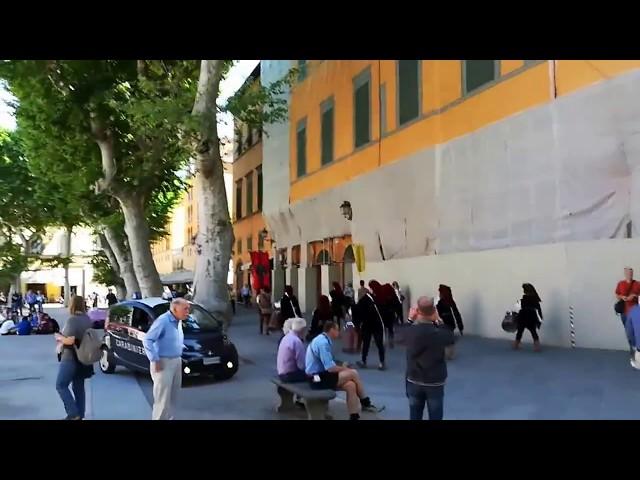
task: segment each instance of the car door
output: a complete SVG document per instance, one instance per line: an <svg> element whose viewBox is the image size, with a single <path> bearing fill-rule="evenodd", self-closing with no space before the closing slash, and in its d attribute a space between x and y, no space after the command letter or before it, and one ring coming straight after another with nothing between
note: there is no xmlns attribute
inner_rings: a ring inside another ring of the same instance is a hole
<svg viewBox="0 0 640 480"><path fill-rule="evenodd" d="M143 341L145 333L147 332L151 324L152 319L147 310L139 306L134 306L133 309L131 326L129 329L129 334L130 350L132 353L132 361L134 361L137 367L142 370L149 371L150 363L144 349Z"/></svg>
<svg viewBox="0 0 640 480"><path fill-rule="evenodd" d="M129 338L129 329L131 326L133 311L133 306L126 304L117 304L110 307L108 317L107 331L109 338L107 345L112 350L118 361L122 362L126 366L130 366L133 359L130 351L128 347L130 343Z"/></svg>

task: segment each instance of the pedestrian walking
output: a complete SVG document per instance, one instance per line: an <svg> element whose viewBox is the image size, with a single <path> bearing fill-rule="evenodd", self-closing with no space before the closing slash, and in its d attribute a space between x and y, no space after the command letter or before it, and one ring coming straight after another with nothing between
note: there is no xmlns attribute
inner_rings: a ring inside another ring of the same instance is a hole
<svg viewBox="0 0 640 480"><path fill-rule="evenodd" d="M445 348L454 344L454 334L449 328L445 327L439 319L433 299L425 296L419 298L417 306L411 313L411 319L415 325L407 329L406 340L406 394L409 400L410 420L423 420L424 410L426 404L430 420L442 420L444 408L444 389L447 376L447 370L445 354Z"/></svg>
<svg viewBox="0 0 640 480"><path fill-rule="evenodd" d="M333 319L338 325L341 329L344 316L344 310L346 302L345 296L339 283L334 281L332 284L333 288L330 292L331 302L331 308Z"/></svg>
<svg viewBox="0 0 640 480"><path fill-rule="evenodd" d="M627 267L624 270L624 279L617 283L615 294L617 301L614 307L615 312L619 315L624 329L626 337L630 347L630 353L634 356L634 344L632 334L632 325L626 322L631 309L638 305L638 298L640 294L640 283L633 278L633 268Z"/></svg>
<svg viewBox="0 0 640 480"><path fill-rule="evenodd" d="M625 329L631 346L631 354L630 363L633 368L640 370L640 305L636 305L631 308L626 316L626 322L627 328Z"/></svg>
<svg viewBox="0 0 640 480"><path fill-rule="evenodd" d="M113 292L112 289L109 289L106 297L109 308L110 307L115 304L118 303L118 300L116 296Z"/></svg>
<svg viewBox="0 0 640 480"><path fill-rule="evenodd" d="M22 314L23 302L23 298L20 292L16 291L12 294L11 299L11 311L20 317Z"/></svg>
<svg viewBox="0 0 640 480"><path fill-rule="evenodd" d="M45 302L45 296L38 290L36 294L36 299L37 309L38 313L43 313L43 305Z"/></svg>
<svg viewBox="0 0 640 480"><path fill-rule="evenodd" d="M348 309L355 304L355 293L352 282L348 282L343 292L346 300L346 305L344 306Z"/></svg>
<svg viewBox="0 0 640 480"><path fill-rule="evenodd" d="M65 324L61 333L56 333L54 337L57 343L59 366L56 382L56 389L63 403L67 415L66 420L82 420L85 416L85 380L93 375L93 366L83 364L78 360L75 347L79 347L85 333L92 326L92 322L86 313L85 299L81 296L75 295L71 301L69 309L71 316ZM68 389L70 384L72 392Z"/></svg>
<svg viewBox="0 0 640 480"><path fill-rule="evenodd" d="M365 284L364 280L360 280L359 285L360 285L357 292L357 300L358 302L366 295L368 291L366 287L365 288Z"/></svg>
<svg viewBox="0 0 640 480"><path fill-rule="evenodd" d="M273 310L269 288L265 287L261 289L257 298L260 333L262 336L263 333L269 336L269 324Z"/></svg>
<svg viewBox="0 0 640 480"><path fill-rule="evenodd" d="M171 303L169 311L159 316L151 325L143 340L145 352L151 364L150 369L153 382L153 396L154 400L152 415L152 420L173 420L175 415L177 399L182 383L182 361L181 357L183 349L184 337L182 322L189 317L190 309L189 302L183 298L174 298Z"/></svg>
<svg viewBox="0 0 640 480"><path fill-rule="evenodd" d="M378 370L385 370L385 357L384 334L385 329L383 319L377 304L376 304L375 291L372 293L366 293L364 297L360 300L352 311L354 323L361 333L362 337L362 353L361 360L356 364L361 368L367 368L367 359L372 338L374 339L378 351L379 361Z"/></svg>
<svg viewBox="0 0 640 480"><path fill-rule="evenodd" d="M311 342L315 337L323 332L323 324L329 321L333 321L333 316L329 299L326 295L320 295L317 306L313 311L311 324L306 341Z"/></svg>
<svg viewBox="0 0 640 480"><path fill-rule="evenodd" d="M290 318L298 317L302 318L302 315L297 297L294 295L293 288L289 285L285 286L283 297L281 299L280 304L281 316L280 314L281 321L285 321Z"/></svg>
<svg viewBox="0 0 640 480"><path fill-rule="evenodd" d="M400 324L404 323L404 315L403 308L405 297L397 281L393 281L392 285L395 294L398 301L395 305L395 309L396 319L397 323Z"/></svg>
<svg viewBox="0 0 640 480"><path fill-rule="evenodd" d="M251 304L250 300L251 294L250 289L248 284L245 284L242 288L241 290L242 298L246 308L249 308Z"/></svg>
<svg viewBox="0 0 640 480"><path fill-rule="evenodd" d="M230 304L231 304L233 316L234 315L236 314L236 294L234 289L230 286L228 288Z"/></svg>
<svg viewBox="0 0 640 480"><path fill-rule="evenodd" d="M29 289L27 292L26 297L26 301L29 309L29 313L35 313L36 311L37 299L36 295L33 291Z"/></svg>
<svg viewBox="0 0 640 480"><path fill-rule="evenodd" d="M394 326L396 322L396 313L398 310L399 301L391 285L389 284L381 285L377 280L371 280L369 283L369 289L373 292L376 305L382 318L385 329L387 333L388 344L389 348L394 349Z"/></svg>
<svg viewBox="0 0 640 480"><path fill-rule="evenodd" d="M462 336L464 328L462 317L453 298L451 287L441 284L439 286L439 298L436 303L437 312L445 327L454 332L456 327L457 327ZM454 344L446 348L447 359L450 360L455 357L455 344Z"/></svg>
<svg viewBox="0 0 640 480"><path fill-rule="evenodd" d="M523 333L525 329L529 330L534 341L534 351L538 352L541 350L539 338L537 331L541 326L543 317L540 304L541 300L533 285L529 283L522 284L523 295L519 303L520 309L517 318L518 329L513 346L515 350L519 349Z"/></svg>

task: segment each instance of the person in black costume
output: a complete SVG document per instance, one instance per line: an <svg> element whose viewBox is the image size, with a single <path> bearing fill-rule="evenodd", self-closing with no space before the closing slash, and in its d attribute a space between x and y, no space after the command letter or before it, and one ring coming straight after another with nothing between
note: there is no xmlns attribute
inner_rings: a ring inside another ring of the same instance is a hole
<svg viewBox="0 0 640 480"><path fill-rule="evenodd" d="M518 328L515 341L512 347L517 350L520 346L523 333L525 329L529 330L534 341L534 351L538 352L541 349L538 335L536 330L540 328L543 317L541 307L541 300L533 285L528 282L522 285L524 295L520 301L520 310L517 317Z"/></svg>

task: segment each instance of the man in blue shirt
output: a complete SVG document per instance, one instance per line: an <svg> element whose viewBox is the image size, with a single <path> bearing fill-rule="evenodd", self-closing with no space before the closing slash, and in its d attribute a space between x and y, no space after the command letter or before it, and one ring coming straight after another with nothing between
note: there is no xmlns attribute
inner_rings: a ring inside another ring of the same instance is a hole
<svg viewBox="0 0 640 480"><path fill-rule="evenodd" d="M30 318L25 316L22 319L18 324L17 327L17 335L30 335L32 330L32 325L30 319Z"/></svg>
<svg viewBox="0 0 640 480"><path fill-rule="evenodd" d="M314 338L307 349L305 360L305 370L310 379L312 389L329 389L345 391L347 396L347 405L351 420L358 420L360 408L366 411L382 411L373 405L365 393L363 384L356 370L343 366L337 365L333 357L332 348L333 341L339 337L340 332L338 324L332 321L324 322L323 333Z"/></svg>
<svg viewBox="0 0 640 480"><path fill-rule="evenodd" d="M174 419L175 407L178 394L181 388L182 378L182 355L184 336L181 322L189 317L190 311L190 304L184 298L177 298L172 300L169 311L158 317L152 324L143 341L146 354L151 364L150 367L152 379L154 384L153 391L154 402L152 415L152 419L157 420Z"/></svg>

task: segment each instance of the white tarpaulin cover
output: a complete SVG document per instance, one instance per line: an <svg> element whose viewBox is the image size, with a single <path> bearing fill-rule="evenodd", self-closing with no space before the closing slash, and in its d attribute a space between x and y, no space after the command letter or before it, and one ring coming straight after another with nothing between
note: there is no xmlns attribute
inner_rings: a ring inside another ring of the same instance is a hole
<svg viewBox="0 0 640 480"><path fill-rule="evenodd" d="M298 202L276 214L267 215L268 228L275 233L279 247L352 233L354 242L365 245L366 258L373 261L438 253L442 254L579 240L589 240L625 237L630 220L635 237L640 231L640 73L633 72L557 99L547 104L523 112L443 145L428 149L350 181L317 197ZM339 206L346 199L353 207L353 222L341 217Z"/></svg>

